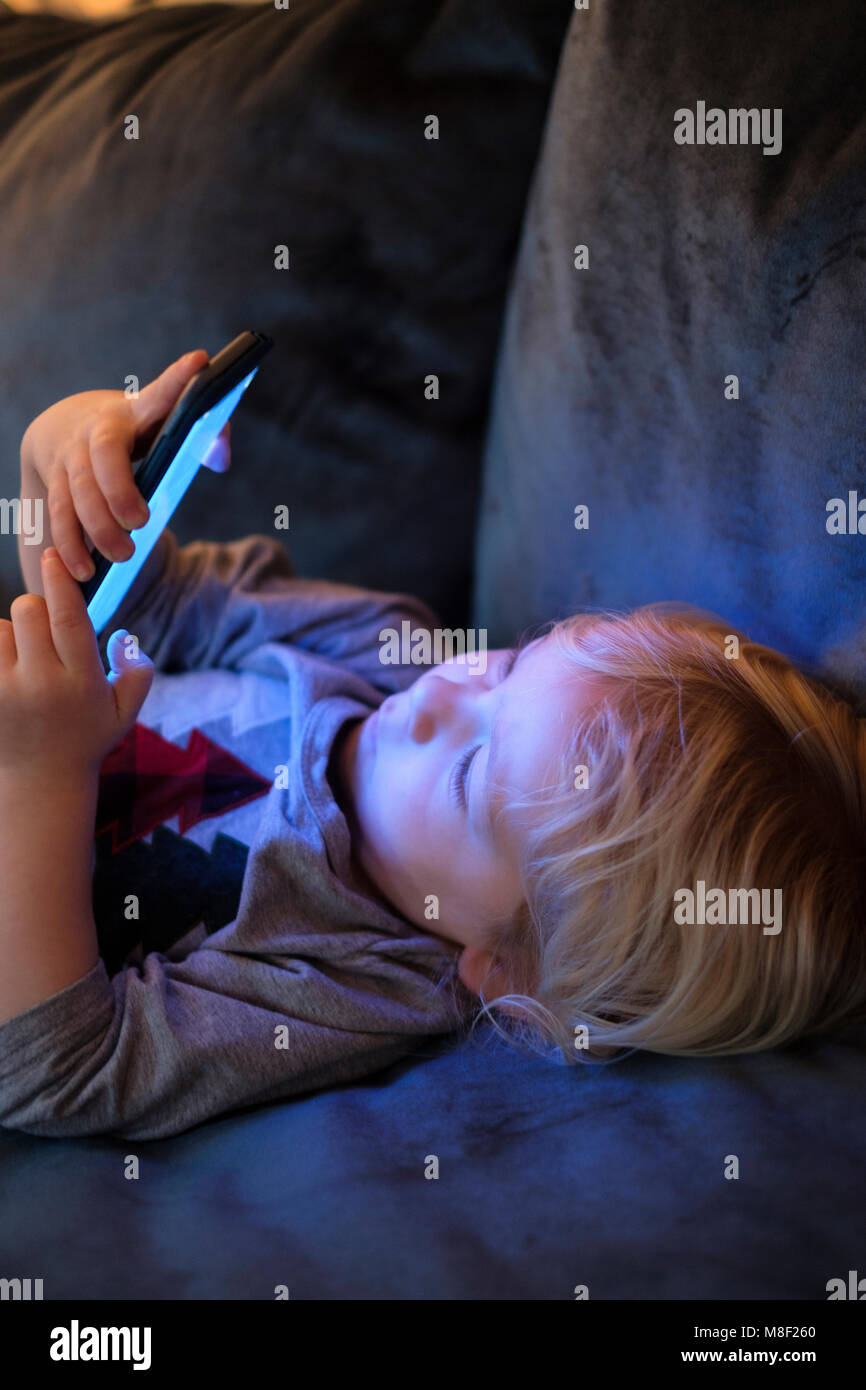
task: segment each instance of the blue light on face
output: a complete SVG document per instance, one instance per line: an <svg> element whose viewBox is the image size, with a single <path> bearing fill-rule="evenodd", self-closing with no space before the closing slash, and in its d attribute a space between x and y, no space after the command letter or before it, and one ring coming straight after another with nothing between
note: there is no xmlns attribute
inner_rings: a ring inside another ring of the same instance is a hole
<svg viewBox="0 0 866 1390"><path fill-rule="evenodd" d="M242 395L258 371L257 366L216 405L198 419L188 434L149 502L150 515L146 524L130 533L136 550L127 561L112 564L99 588L88 604L87 611L97 635L107 625L127 593L190 485L209 449L230 417Z"/></svg>

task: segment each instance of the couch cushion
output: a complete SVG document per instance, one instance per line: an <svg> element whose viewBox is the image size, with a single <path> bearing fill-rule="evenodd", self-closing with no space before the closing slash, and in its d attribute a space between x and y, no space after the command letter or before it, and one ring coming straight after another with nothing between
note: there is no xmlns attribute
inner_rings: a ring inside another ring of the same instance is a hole
<svg viewBox="0 0 866 1390"><path fill-rule="evenodd" d="M122 388L129 373L145 381L190 347L216 351L245 326L270 332L277 344L233 422L235 466L228 478L202 473L178 517L177 535L218 539L271 530L275 505L290 506L289 546L302 573L414 592L465 622L482 440L506 286L567 17L561 5L523 0L351 0L293 0L292 6L204 5L149 9L102 23L0 12L0 313L6 329L0 349L0 426L4 440L0 494L16 495L18 442L30 419L61 396L96 387ZM0 578L13 593L19 588L14 536L0 544ZM440 400L425 400L425 376L440 376ZM439 117L440 140L423 138L427 115ZM139 117L139 139L123 136L128 115ZM289 269L274 268L278 245L289 247Z"/></svg>
<svg viewBox="0 0 866 1390"><path fill-rule="evenodd" d="M702 1060L637 1054L598 1069L570 1068L518 1053L483 1027L457 1049L434 1043L370 1080L215 1121L173 1139L137 1145L142 1181L122 1180L129 1141L47 1141L5 1131L0 1134L4 1200L3 1274L42 1276L45 1299L273 1299L276 1284L289 1283L290 1299L574 1299L576 1285L587 1284L590 1299L827 1299L827 1281L862 1267L864 1038L810 1040L775 1052ZM430 1154L439 1158L439 1180L430 1180Z"/></svg>
<svg viewBox="0 0 866 1390"><path fill-rule="evenodd" d="M734 0L695 7L658 0L608 0L573 14L531 197L503 338L486 459L473 622L489 626L491 644L508 640L515 629L583 608L626 607L671 598L703 605L795 658L864 683L866 536L827 534L827 502L866 488L863 465L866 430L866 222L864 218L866 13L858 0L783 5ZM675 112L706 107L782 109L782 149L771 155L754 145L675 143ZM589 529L575 530L574 507L589 507ZM589 269L575 269L574 247L589 247ZM725 399L725 377L739 377L739 399Z"/></svg>

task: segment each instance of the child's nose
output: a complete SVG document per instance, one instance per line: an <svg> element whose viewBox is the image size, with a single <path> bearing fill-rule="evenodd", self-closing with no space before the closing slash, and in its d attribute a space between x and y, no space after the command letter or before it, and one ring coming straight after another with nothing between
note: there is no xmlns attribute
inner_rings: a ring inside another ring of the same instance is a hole
<svg viewBox="0 0 866 1390"><path fill-rule="evenodd" d="M426 741L433 736L439 727L464 717L466 710L466 682L457 682L434 670L419 679L410 691L410 710L409 733L419 741Z"/></svg>

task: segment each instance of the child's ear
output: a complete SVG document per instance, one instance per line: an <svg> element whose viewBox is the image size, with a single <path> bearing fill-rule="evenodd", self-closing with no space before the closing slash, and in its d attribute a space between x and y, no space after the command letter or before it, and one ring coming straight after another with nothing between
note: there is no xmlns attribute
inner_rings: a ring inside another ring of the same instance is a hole
<svg viewBox="0 0 866 1390"><path fill-rule="evenodd" d="M466 988L475 995L479 995L482 989L487 1001L511 992L500 967L493 965L493 957L490 952L471 946L466 946L461 953L458 966L459 977Z"/></svg>

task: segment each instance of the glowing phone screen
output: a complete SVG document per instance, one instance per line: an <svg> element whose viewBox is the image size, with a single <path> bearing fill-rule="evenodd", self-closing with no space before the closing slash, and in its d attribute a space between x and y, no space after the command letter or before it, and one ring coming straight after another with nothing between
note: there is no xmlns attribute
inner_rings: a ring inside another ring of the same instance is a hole
<svg viewBox="0 0 866 1390"><path fill-rule="evenodd" d="M210 447L230 417L242 395L258 371L257 366L212 408L199 417L188 433L149 501L149 518L143 526L130 533L135 546L134 554L126 561L113 563L86 608L97 635L108 624L127 593L190 485Z"/></svg>

